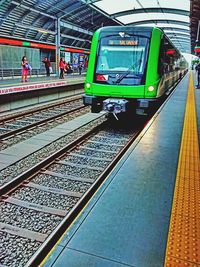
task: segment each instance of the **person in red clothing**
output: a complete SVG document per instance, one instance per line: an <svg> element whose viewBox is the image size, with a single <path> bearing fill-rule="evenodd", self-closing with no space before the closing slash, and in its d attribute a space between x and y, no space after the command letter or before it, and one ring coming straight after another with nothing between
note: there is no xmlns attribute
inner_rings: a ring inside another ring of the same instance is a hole
<svg viewBox="0 0 200 267"><path fill-rule="evenodd" d="M51 64L48 58L46 56L42 62L45 64L46 74L48 78L50 75L50 70Z"/></svg>
<svg viewBox="0 0 200 267"><path fill-rule="evenodd" d="M59 66L60 68L60 77L58 78L63 79L64 79L64 73L65 67L65 63L62 57L60 60Z"/></svg>
<svg viewBox="0 0 200 267"><path fill-rule="evenodd" d="M27 77L29 72L28 63L26 56L23 56L21 63L22 71L22 78L21 82L28 82L28 81Z"/></svg>

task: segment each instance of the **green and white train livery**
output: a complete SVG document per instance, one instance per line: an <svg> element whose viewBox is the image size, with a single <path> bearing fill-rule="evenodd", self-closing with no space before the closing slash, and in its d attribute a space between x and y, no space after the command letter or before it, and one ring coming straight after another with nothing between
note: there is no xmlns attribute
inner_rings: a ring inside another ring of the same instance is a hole
<svg viewBox="0 0 200 267"><path fill-rule="evenodd" d="M173 45L161 29L154 27L141 27L119 26L113 27L104 27L97 30L94 34L91 46L90 56L85 84L85 92L83 99L85 105L91 105L92 112L97 112L104 110L117 114L123 112L131 111L140 114L146 114L153 104L159 100L166 92L170 90L175 83L185 74L187 65L183 57Z"/></svg>

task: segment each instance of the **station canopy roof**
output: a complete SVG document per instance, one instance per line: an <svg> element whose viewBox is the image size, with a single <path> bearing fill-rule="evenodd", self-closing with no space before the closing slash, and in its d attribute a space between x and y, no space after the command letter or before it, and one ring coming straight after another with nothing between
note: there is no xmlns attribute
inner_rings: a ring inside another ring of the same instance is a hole
<svg viewBox="0 0 200 267"><path fill-rule="evenodd" d="M115 2L116 1L100 0L98 1L94 1L93 5L101 10L124 25L156 26L163 29L164 31L179 50L182 52L191 53L190 27L190 0L175 1L177 0L127 0L119 1L116 5Z"/></svg>
<svg viewBox="0 0 200 267"><path fill-rule="evenodd" d="M60 19L61 45L64 46L88 49L90 48L91 41L94 31L104 25L118 25L118 22L116 22L108 16L100 12L94 7L90 6L91 1L71 0L0 0L0 37L4 37L24 40L27 41L33 41L48 44L55 44L56 34L56 26L58 19Z"/></svg>
<svg viewBox="0 0 200 267"><path fill-rule="evenodd" d="M183 52L191 53L190 26L190 0L127 0L120 1L112 0L21 0L0 0L0 37L6 37L50 44L55 44L56 34L56 21L60 19L61 39L61 45L65 46L89 49L94 31L100 27L104 26L123 25L131 25L156 26L162 28L179 50ZM191 0L192 1L200 1L198 0Z"/></svg>

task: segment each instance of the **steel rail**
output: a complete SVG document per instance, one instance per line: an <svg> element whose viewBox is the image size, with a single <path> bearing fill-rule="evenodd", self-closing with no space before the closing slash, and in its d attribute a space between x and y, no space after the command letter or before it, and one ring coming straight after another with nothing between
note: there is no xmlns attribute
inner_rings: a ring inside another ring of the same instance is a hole
<svg viewBox="0 0 200 267"><path fill-rule="evenodd" d="M89 200L116 164L124 154L130 146L138 134L139 134L140 130L136 130L131 138L115 157L113 161L109 163L108 167L103 171L91 187L86 192L67 215L66 215L62 221L56 228L47 238L36 253L32 257L29 261L26 266L38 266L41 261L42 261L44 256L49 252L53 245L57 242L59 238L74 219L84 206ZM91 135L93 136L106 126L107 120L99 125L89 130L80 137L70 143L44 160L20 175L0 188L0 195L3 200L7 199L13 192L21 186L27 185L33 177L39 173L41 169L45 169L54 162L64 155L68 154L78 146L85 142Z"/></svg>
<svg viewBox="0 0 200 267"><path fill-rule="evenodd" d="M54 153L37 164L24 172L16 177L10 181L0 186L0 198L4 195L8 195L9 194L13 191L23 182L30 177L30 178L38 173L41 169L45 168L59 157L73 148L73 149L82 142L90 135L99 130L105 123L104 121L102 124L94 127L93 129L89 130L81 136L79 137L75 140L71 142L64 147ZM106 115L101 115L104 116ZM90 123L89 121L88 124Z"/></svg>
<svg viewBox="0 0 200 267"><path fill-rule="evenodd" d="M54 120L65 115L70 114L79 110L86 108L84 105L83 106L76 108L75 109L66 111L48 118L38 121L34 122L30 124L14 130L12 130L8 132L1 134L0 135L1 140L5 139L6 138L14 135L37 126Z"/></svg>
<svg viewBox="0 0 200 267"><path fill-rule="evenodd" d="M3 119L2 117L1 119L1 113L0 116L0 123L4 123L17 118L22 118L26 115L37 113L37 112L42 111L47 109L52 108L66 104L77 100L81 100L82 97L78 96L80 94L77 94L75 98L69 99L66 101L63 100L56 103L48 104L47 106L47 104L41 107L37 107L33 108L35 110L28 110L19 112L16 116L16 114L3 116L2 114ZM4 118L5 117L7 118Z"/></svg>
<svg viewBox="0 0 200 267"><path fill-rule="evenodd" d="M134 141L139 134L141 130L142 129L135 131L135 133L127 143L119 152L114 159L106 168L99 177L83 196L80 199L75 205L69 213L65 216L63 220L49 236L36 252L33 256L27 263L24 267L34 267L38 266L56 243L67 229L91 198L106 178L111 171L112 171L116 164L122 157Z"/></svg>

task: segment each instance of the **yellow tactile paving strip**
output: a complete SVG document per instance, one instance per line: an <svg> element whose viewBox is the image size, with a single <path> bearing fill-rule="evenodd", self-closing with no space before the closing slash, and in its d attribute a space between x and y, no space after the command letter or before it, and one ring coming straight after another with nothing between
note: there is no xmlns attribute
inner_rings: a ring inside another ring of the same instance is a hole
<svg viewBox="0 0 200 267"><path fill-rule="evenodd" d="M196 110L193 79L190 73L190 80L185 115L179 159L174 194L172 210L167 244L165 262L165 267L185 267L183 266L193 267L200 266L200 168L199 153L198 134L196 114Z"/></svg>

